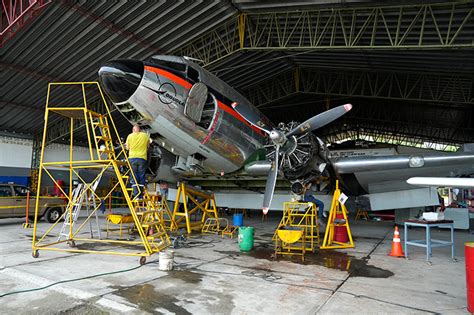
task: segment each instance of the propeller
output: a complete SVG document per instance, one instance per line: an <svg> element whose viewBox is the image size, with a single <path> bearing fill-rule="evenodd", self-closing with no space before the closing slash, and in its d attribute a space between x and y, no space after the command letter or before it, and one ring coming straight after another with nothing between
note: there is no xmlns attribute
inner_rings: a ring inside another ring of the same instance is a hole
<svg viewBox="0 0 474 315"><path fill-rule="evenodd" d="M352 106L351 104L346 104L331 109L317 115L307 120L286 134L287 138L288 137L305 133L315 130L324 126L339 118L347 112L351 110Z"/></svg>
<svg viewBox="0 0 474 315"><path fill-rule="evenodd" d="M326 125L337 119L352 109L352 104L347 104L336 107L319 114L311 118L300 124L288 132L285 133L284 126L277 129L272 128L265 123L258 114L247 107L241 105L234 102L231 105L236 112L244 118L247 122L268 134L272 142L272 144L275 148L271 170L267 178L262 209L264 214L268 212L273 196L279 169L281 165L279 162L280 148L283 148L283 155L282 162L285 158L285 152L287 146L283 147L288 142L288 139L303 135ZM324 163L320 165L320 171L324 170L325 165Z"/></svg>
<svg viewBox="0 0 474 315"><path fill-rule="evenodd" d="M270 131L271 127L266 124L257 113L253 111L248 107L238 104L234 101L231 105L233 109L249 123L254 126L261 130L267 134L270 134Z"/></svg>
<svg viewBox="0 0 474 315"><path fill-rule="evenodd" d="M278 176L279 164L279 151L280 147L278 144L275 149L274 158L270 172L267 178L263 203L262 210L264 214L267 214L273 197L273 193L275 188L277 176Z"/></svg>

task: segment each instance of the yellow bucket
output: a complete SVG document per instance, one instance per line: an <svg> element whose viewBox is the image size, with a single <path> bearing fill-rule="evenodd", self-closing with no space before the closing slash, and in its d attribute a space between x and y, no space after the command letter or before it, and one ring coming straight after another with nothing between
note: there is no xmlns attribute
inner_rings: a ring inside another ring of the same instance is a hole
<svg viewBox="0 0 474 315"><path fill-rule="evenodd" d="M113 214L108 214L107 216L107 220L114 224L120 224L129 223L133 222L133 218L132 215Z"/></svg>
<svg viewBox="0 0 474 315"><path fill-rule="evenodd" d="M291 230L286 230L278 229L277 232L278 237L285 243L291 244L296 242L301 239L301 238L303 234L303 229Z"/></svg>

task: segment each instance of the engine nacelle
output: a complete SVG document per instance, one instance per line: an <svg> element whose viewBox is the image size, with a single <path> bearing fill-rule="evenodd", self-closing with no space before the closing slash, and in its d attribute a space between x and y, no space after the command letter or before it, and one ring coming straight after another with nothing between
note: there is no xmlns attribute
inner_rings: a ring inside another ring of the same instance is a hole
<svg viewBox="0 0 474 315"><path fill-rule="evenodd" d="M301 181L296 181L291 183L291 187L290 187L292 192L296 195L302 195L304 192L304 183Z"/></svg>

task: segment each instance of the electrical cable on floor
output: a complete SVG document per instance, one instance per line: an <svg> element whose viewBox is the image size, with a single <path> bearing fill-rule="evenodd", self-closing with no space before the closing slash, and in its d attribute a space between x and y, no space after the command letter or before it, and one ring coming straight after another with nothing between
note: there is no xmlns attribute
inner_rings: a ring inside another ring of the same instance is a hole
<svg viewBox="0 0 474 315"><path fill-rule="evenodd" d="M139 266L131 268L116 271L101 273L93 275L77 278L58 281L42 287L21 290L8 292L3 294L0 294L0 298L11 295L30 292L39 291L46 289L59 284L74 282L104 276L116 274L123 273L131 271L138 269L142 267L142 265L139 265ZM151 262L144 264L146 265L152 263L156 262L155 261L151 261Z"/></svg>

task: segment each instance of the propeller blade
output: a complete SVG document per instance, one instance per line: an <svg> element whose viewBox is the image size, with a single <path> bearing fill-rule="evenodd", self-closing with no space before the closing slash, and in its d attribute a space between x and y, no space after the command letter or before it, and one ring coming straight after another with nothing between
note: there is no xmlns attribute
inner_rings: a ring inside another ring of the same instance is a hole
<svg viewBox="0 0 474 315"><path fill-rule="evenodd" d="M269 134L271 129L274 129L270 126L269 126L262 120L260 116L249 108L239 104L235 102L234 101L231 105L233 109L249 123L254 126L263 131L267 134Z"/></svg>
<svg viewBox="0 0 474 315"><path fill-rule="evenodd" d="M299 125L295 128L286 134L287 138L294 135L306 133L324 126L339 118L340 117L350 110L351 110L352 106L351 104L346 104L334 108L319 114L311 118Z"/></svg>
<svg viewBox="0 0 474 315"><path fill-rule="evenodd" d="M263 205L262 209L264 214L267 214L273 197L276 181L278 175L279 165L279 146L276 146L274 162L272 163L272 167L269 174L267 178L264 197Z"/></svg>

